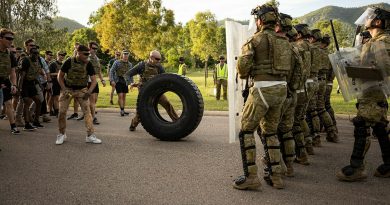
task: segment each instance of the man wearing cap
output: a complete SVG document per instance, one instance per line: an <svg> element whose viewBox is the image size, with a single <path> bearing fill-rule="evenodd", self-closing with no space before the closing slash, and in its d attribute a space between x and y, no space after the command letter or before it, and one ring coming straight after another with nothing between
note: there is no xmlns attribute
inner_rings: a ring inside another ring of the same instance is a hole
<svg viewBox="0 0 390 205"><path fill-rule="evenodd" d="M132 67L132 64L128 61L129 55L129 51L127 50L123 50L122 53L121 58L120 60L116 60L111 69L109 74L111 81L111 85L115 86L116 90L116 92L118 95L118 103L120 107L120 115L122 116L127 115L130 113L124 111L124 108L126 104L126 93L128 93L128 85L129 85L134 82L133 81L132 77L125 76L125 73L129 71Z"/></svg>
<svg viewBox="0 0 390 205"><path fill-rule="evenodd" d="M221 87L223 87L223 100L227 100L227 82L228 74L227 65L225 62L225 58L222 54L220 57L219 55L219 62L220 63L216 64L214 74L216 82L216 100L220 100Z"/></svg>
<svg viewBox="0 0 390 205"><path fill-rule="evenodd" d="M179 60L179 64L178 75L181 75L186 76L187 68L187 67L184 61L184 57L180 57Z"/></svg>
<svg viewBox="0 0 390 205"><path fill-rule="evenodd" d="M110 70L117 59L118 60L119 60L121 56L121 52L117 51L115 53L115 57L109 61L109 63L107 65L107 71L110 83L111 81L112 83L112 81L110 77ZM111 105L115 104L113 102L113 96L115 89L115 85L112 85L111 83L112 90L111 88L110 97L110 103Z"/></svg>
<svg viewBox="0 0 390 205"><path fill-rule="evenodd" d="M71 98L78 102L84 114L85 120L85 125L87 129L86 143L99 144L103 142L95 136L94 131L89 103L89 98L95 88L96 84L95 70L91 62L89 62L90 49L83 45L79 45L77 49L76 56L67 59L63 64L57 78L61 88L61 92L59 100L59 118L58 116L59 133L57 136L56 144L61 145L67 138L65 130L66 130L66 113L68 109ZM90 86L88 86L88 80L91 79Z"/></svg>
<svg viewBox="0 0 390 205"><path fill-rule="evenodd" d="M0 90L2 90L2 101L0 105L1 108L4 102L6 112L10 125L12 134L18 134L21 132L17 128L15 124L14 114L14 110L12 104L12 98L11 94L15 94L17 90L16 85L16 76L15 69L17 66L17 62L15 57L13 53L8 50L11 46L14 39L14 34L10 29L1 28L0 31Z"/></svg>
<svg viewBox="0 0 390 205"><path fill-rule="evenodd" d="M56 60L50 63L49 68L50 72L50 76L52 83L51 95L48 101L48 109L53 116L58 116L59 108L59 101L60 90L61 88L58 82L57 77L58 74L60 69L61 69L62 63L66 55L66 52L62 51L58 51Z"/></svg>
<svg viewBox="0 0 390 205"><path fill-rule="evenodd" d="M256 164L256 144L254 135L254 131L260 126L262 132L261 137L266 155L265 159L270 170L270 180L269 184L276 188L281 189L285 187L282 178L282 174L280 144L277 135L277 130L281 114L282 105L286 98L287 94L287 76L290 72L292 51L290 43L287 39L276 34L275 29L279 14L276 5L264 4L252 10L252 13L255 17L257 28L257 32L242 47L242 55L238 57L237 66L237 73L241 79L246 79L250 77L253 84L249 91L249 95L244 107L241 122L241 129L239 133L239 138L244 175L237 178L233 184L234 188L243 190L248 189L258 189L261 185L257 172L258 168Z"/></svg>
<svg viewBox="0 0 390 205"><path fill-rule="evenodd" d="M125 78L129 79L135 75L139 74L140 78L140 82L138 84L134 84L131 86L137 86L139 89L146 82L156 76L166 72L160 63L161 59L161 55L159 51L154 50L150 52L149 59L141 62L136 65L130 70L125 74ZM168 100L164 93L159 99L158 103L163 106L167 113L173 121L176 121L179 117L174 109L172 105ZM138 113L137 112L135 116L132 120L129 129L131 131L135 131L136 128L140 121Z"/></svg>

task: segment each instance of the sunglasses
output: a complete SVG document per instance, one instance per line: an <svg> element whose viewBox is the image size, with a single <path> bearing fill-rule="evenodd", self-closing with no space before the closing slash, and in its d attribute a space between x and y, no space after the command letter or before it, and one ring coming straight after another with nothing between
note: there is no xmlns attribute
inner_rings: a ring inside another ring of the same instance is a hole
<svg viewBox="0 0 390 205"><path fill-rule="evenodd" d="M91 49L95 50L99 50L98 49L97 47L91 47Z"/></svg>
<svg viewBox="0 0 390 205"><path fill-rule="evenodd" d="M85 56L89 56L91 54L88 52L83 52L81 53Z"/></svg>
<svg viewBox="0 0 390 205"><path fill-rule="evenodd" d="M66 54L59 54L59 56L65 57Z"/></svg>
<svg viewBox="0 0 390 205"><path fill-rule="evenodd" d="M123 55L129 55L129 53L123 53Z"/></svg>
<svg viewBox="0 0 390 205"><path fill-rule="evenodd" d="M154 57L153 57L156 61L160 61L162 59Z"/></svg>
<svg viewBox="0 0 390 205"><path fill-rule="evenodd" d="M32 44L30 44L26 46L30 47L36 47L36 45Z"/></svg>
<svg viewBox="0 0 390 205"><path fill-rule="evenodd" d="M12 37L4 37L5 39L9 41L13 41L15 39Z"/></svg>

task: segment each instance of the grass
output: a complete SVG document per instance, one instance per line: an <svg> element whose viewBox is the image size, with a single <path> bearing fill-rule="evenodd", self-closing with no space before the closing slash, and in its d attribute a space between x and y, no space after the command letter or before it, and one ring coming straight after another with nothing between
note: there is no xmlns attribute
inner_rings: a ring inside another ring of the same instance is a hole
<svg viewBox="0 0 390 205"><path fill-rule="evenodd" d="M228 101L216 101L215 97L212 95L214 86L212 76L209 72L209 76L207 79L207 87L205 87L204 78L204 71L196 71L192 72L188 72L187 76L197 85L201 92L204 100L205 110L222 111L228 111ZM342 94L337 94L337 79L334 82L331 99L332 106L335 112L339 114L355 114L356 110L355 106L356 100L349 102L344 102ZM114 105L110 105L110 96L111 86L107 85L105 88L99 83L100 94L99 95L99 99L97 103L97 107L102 108L118 108L117 97L114 93ZM126 99L126 108L135 108L138 91L137 89L134 89L128 93ZM168 98L173 105L176 109L180 109L182 106L179 97L172 92L166 94Z"/></svg>

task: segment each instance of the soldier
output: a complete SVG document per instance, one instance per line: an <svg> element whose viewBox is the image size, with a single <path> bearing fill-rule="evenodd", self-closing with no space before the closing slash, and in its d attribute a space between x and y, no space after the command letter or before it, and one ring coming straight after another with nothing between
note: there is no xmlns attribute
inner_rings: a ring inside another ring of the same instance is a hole
<svg viewBox="0 0 390 205"><path fill-rule="evenodd" d="M287 78L288 91L286 100L284 102L281 113L281 119L278 128L278 137L280 141L281 145L281 150L283 158L287 168L285 175L290 177L294 177L293 163L295 156L295 143L292 131L294 119L294 115L297 99L297 90L303 89L304 83L305 82L303 77L305 74L303 68L302 69L303 63L298 48L292 46L293 52L292 51L293 56L291 59L291 71ZM290 36L290 41L294 41L294 37L296 33L295 28L293 31L292 22L292 17L286 14L280 13L280 23L276 26L275 30L279 35L288 39L287 36Z"/></svg>
<svg viewBox="0 0 390 205"><path fill-rule="evenodd" d="M136 75L140 75L140 80L139 84L134 84L131 86L138 86L139 89L143 84L152 78L159 74L165 73L164 68L160 65L161 58L161 54L155 50L150 53L149 59L141 62L136 65L130 70L125 74L125 78L129 79ZM163 106L172 120L175 121L179 118L171 103L168 101L167 97L163 94L159 99L158 103ZM129 129L131 131L135 131L136 128L140 121L138 113L137 112L135 116L132 120Z"/></svg>
<svg viewBox="0 0 390 205"><path fill-rule="evenodd" d="M324 126L325 130L327 134L326 141L336 143L339 141L336 129L337 130L333 123L333 121L329 114L325 109L326 81L329 71L332 70L328 55L329 55L327 48L330 42L329 36L325 37L325 41L322 37L319 45L321 53L321 58L320 56L321 61L319 70L318 75L318 82L317 103L317 113L320 119ZM316 134L313 139L313 146L321 147L320 135ZM320 124L313 123L313 133L319 133L320 129Z"/></svg>
<svg viewBox="0 0 390 205"><path fill-rule="evenodd" d="M362 95L357 98L357 116L353 118L355 141L349 165L341 169L336 175L339 180L348 181L357 181L367 179L367 174L365 170L364 159L366 153L370 145L370 126L378 139L384 164L380 165L376 170L374 176L379 177L390 177L390 139L387 125L389 121L387 119L388 103L384 92L379 84L369 80L363 83L375 85L368 87L362 91ZM377 42L383 42L388 55L390 55L389 51L390 47L390 35L385 33L385 29L389 29L390 12L386 10L378 8L368 8L356 22L358 24L364 24L367 31L369 31L372 37L362 48L361 59L362 62L369 57L372 60L370 56L370 51L374 50ZM385 64L385 69L389 68L389 64ZM374 62L378 65L385 62Z"/></svg>
<svg viewBox="0 0 390 205"><path fill-rule="evenodd" d="M187 67L184 61L184 57L180 57L179 60L179 64L178 75L181 75L185 76L187 71Z"/></svg>
<svg viewBox="0 0 390 205"><path fill-rule="evenodd" d="M129 85L134 82L133 81L132 76L131 78L125 79L125 73L131 69L132 65L129 61L129 51L127 50L123 50L122 53L121 58L120 60L116 60L111 69L110 68L110 73L109 73L111 81L111 85L115 86L116 90L116 92L118 95L118 104L120 107L120 115L122 116L129 115L129 113L124 111L124 108L126 104L126 93L128 93L128 85Z"/></svg>
<svg viewBox="0 0 390 205"><path fill-rule="evenodd" d="M6 109L6 114L8 118L10 125L12 134L20 134L20 132L17 128L15 123L14 110L12 104L12 98L11 94L15 94L17 90L16 85L16 76L15 69L17 66L17 62L15 57L13 53L8 50L11 46L14 39L14 33L10 30L3 28L0 31L0 90L2 90L2 101L0 107L4 104L5 105L4 109Z"/></svg>
<svg viewBox="0 0 390 205"><path fill-rule="evenodd" d="M253 8L252 13L256 19L257 31L252 38L245 43L242 48L242 55L238 58L237 69L240 78L245 79L250 76L254 84L249 91L249 95L244 106L239 137L244 173L244 175L237 178L233 183L233 187L237 189L255 189L259 188L261 184L257 175L256 154L256 145L253 131L254 132L259 125L262 131L261 136L263 142L267 160L270 168L270 177L273 187L279 189L284 188L282 176L280 145L277 135L277 130L281 114L281 109L287 95L287 85L286 78L291 69L291 65L292 47L289 42L285 37L278 36L275 32L275 26L278 20L278 12L276 7L266 4Z"/></svg>
<svg viewBox="0 0 390 205"><path fill-rule="evenodd" d="M57 54L57 59L51 63L50 62L49 68L50 72L50 76L52 83L51 95L50 96L48 106L48 110L54 110L52 114L53 116L57 116L58 118L59 106L59 100L60 90L61 88L58 82L57 77L63 63L63 61L66 55L66 52L62 51L58 51Z"/></svg>
<svg viewBox="0 0 390 205"><path fill-rule="evenodd" d="M306 110L308 101L308 96L305 90L305 86L295 92L297 92L297 104L295 109L293 130L293 134L295 139L296 145L296 162L305 165L309 165L309 163L306 149L305 148L305 142L304 127L306 124L305 118L306 114ZM310 31L307 24L299 24L294 27L297 31L296 41L294 44L299 48L306 72L304 76L304 81L309 82L307 78L310 78L311 73L310 71L312 63L311 60L311 55L310 44L308 40L310 36Z"/></svg>
<svg viewBox="0 0 390 205"><path fill-rule="evenodd" d="M110 74L110 70L116 60L119 60L121 56L121 53L118 51L116 51L115 54L115 58L111 59L107 65L107 73ZM110 99L110 103L111 105L115 104L113 102L113 96L115 89L115 85L112 85L111 83L112 90L111 88ZM112 83L111 77L110 79L110 75L108 75L110 83L111 81Z"/></svg>
<svg viewBox="0 0 390 205"><path fill-rule="evenodd" d="M95 136L93 126L91 113L88 99L92 93L96 84L95 70L91 62L89 62L90 49L83 45L79 45L77 49L76 56L67 59L62 66L57 78L62 91L59 100L59 115L58 119L59 131L60 132L57 136L56 144L61 145L66 139L66 113L68 109L71 98L78 102L84 114L87 131L86 143L100 144L103 142ZM90 85L87 89L89 79L91 80Z"/></svg>
<svg viewBox="0 0 390 205"><path fill-rule="evenodd" d="M225 62L225 58L222 54L219 58L220 63L216 64L214 73L216 84L216 100L220 100L221 86L223 87L223 99L226 100L227 100L227 80L228 74L227 65Z"/></svg>

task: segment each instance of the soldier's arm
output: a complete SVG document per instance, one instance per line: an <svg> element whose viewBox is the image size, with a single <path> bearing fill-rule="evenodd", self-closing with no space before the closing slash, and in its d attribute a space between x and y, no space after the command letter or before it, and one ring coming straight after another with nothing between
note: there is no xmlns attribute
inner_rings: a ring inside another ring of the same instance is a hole
<svg viewBox="0 0 390 205"><path fill-rule="evenodd" d="M90 77L91 81L91 84L88 90L88 92L90 95L93 91L96 85L97 84L95 71L91 62L88 62L87 67L87 73Z"/></svg>
<svg viewBox="0 0 390 205"><path fill-rule="evenodd" d="M116 76L116 72L118 65L118 61L115 61L111 67L109 73L109 77L112 85L112 83L115 83L114 76Z"/></svg>
<svg viewBox="0 0 390 205"><path fill-rule="evenodd" d="M57 76L57 80L61 88L61 90L64 90L62 91L66 90L65 83L64 84L64 79L65 73L61 70L60 70Z"/></svg>
<svg viewBox="0 0 390 205"><path fill-rule="evenodd" d="M242 46L241 51L242 49L242 54L238 59L237 66L236 68L240 78L243 79L247 78L250 74L250 71L253 65L254 50L253 47L252 39L250 40Z"/></svg>
<svg viewBox="0 0 390 205"><path fill-rule="evenodd" d="M144 63L140 62L131 69L125 73L126 79L127 77L129 78L134 76L135 75L140 74L143 66L143 64Z"/></svg>

